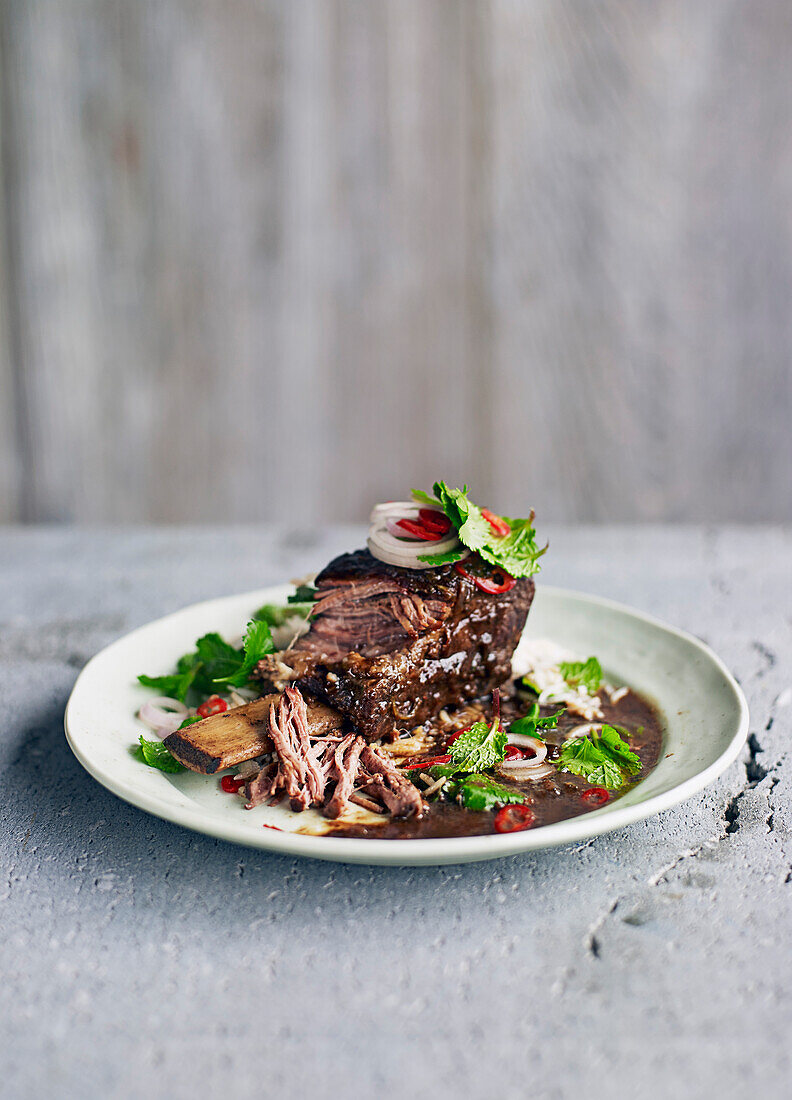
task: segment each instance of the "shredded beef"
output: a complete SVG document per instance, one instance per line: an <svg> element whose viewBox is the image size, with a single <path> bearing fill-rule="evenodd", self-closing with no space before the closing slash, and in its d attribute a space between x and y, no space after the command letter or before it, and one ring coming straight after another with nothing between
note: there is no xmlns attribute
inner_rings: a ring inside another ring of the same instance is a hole
<svg viewBox="0 0 792 1100"><path fill-rule="evenodd" d="M400 817L422 816L424 808L420 794L415 786L400 773L393 764L374 748L367 744L361 756L361 763L368 777L361 785L365 791L378 797L387 807L393 816Z"/></svg>
<svg viewBox="0 0 792 1100"><path fill-rule="evenodd" d="M327 803L324 810L325 816L333 819L338 817L345 807L354 789L361 754L366 745L364 739L356 735L350 734L346 739L338 744L333 755L331 776L336 779L336 787L333 795Z"/></svg>
<svg viewBox="0 0 792 1100"><path fill-rule="evenodd" d="M357 786L373 794L396 814L403 816L422 811L422 803L415 788L400 776L394 767L373 751L359 735L311 737L305 700L297 688L287 687L280 698L269 710L269 731L273 746L275 759L247 778L244 788L247 809L251 809L268 800L276 801L288 796L290 807L297 812L312 806L323 809L325 816L334 819L340 816L351 800ZM361 756L367 760L365 767L361 767Z"/></svg>

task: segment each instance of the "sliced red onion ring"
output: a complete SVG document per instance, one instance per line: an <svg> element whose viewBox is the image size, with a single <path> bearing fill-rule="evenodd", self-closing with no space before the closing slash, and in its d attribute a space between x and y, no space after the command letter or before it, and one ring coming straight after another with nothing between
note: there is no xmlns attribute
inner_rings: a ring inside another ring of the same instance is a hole
<svg viewBox="0 0 792 1100"><path fill-rule="evenodd" d="M394 502L386 505L379 505L373 511L367 544L371 553L380 560L401 567L415 569L432 568L431 564L419 560L420 556L446 553L459 548L460 544L456 531L452 528L446 536L435 541L419 540L410 540L403 529L392 526L393 517L418 519L419 508L414 502Z"/></svg>
<svg viewBox="0 0 792 1100"><path fill-rule="evenodd" d="M496 772L504 778L521 781L532 781L541 779L555 772L554 766L545 761L539 763L518 759L513 760L505 760L496 766Z"/></svg>
<svg viewBox="0 0 792 1100"><path fill-rule="evenodd" d="M413 501L391 501L378 504L372 509L369 519L369 524L377 524L382 520L388 517L407 518L418 518L419 506Z"/></svg>
<svg viewBox="0 0 792 1100"><path fill-rule="evenodd" d="M155 697L143 703L138 712L138 717L151 729L160 736L165 736L176 731L189 712L186 705L175 699L168 697Z"/></svg>
<svg viewBox="0 0 792 1100"><path fill-rule="evenodd" d="M570 740L574 738L587 735L591 731L602 729L604 723L600 722L588 722L579 725L567 732L566 740Z"/></svg>

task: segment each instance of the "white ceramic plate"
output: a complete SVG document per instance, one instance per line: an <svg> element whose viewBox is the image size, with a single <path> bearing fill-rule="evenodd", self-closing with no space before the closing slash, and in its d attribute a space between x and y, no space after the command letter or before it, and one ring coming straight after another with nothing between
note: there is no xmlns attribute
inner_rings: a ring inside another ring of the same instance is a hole
<svg viewBox="0 0 792 1100"><path fill-rule="evenodd" d="M188 773L168 775L142 765L130 752L142 728L134 713L150 693L136 684L137 673L167 673L203 632L216 631L229 638L239 636L252 612L265 602L282 603L291 588L282 586L193 605L138 629L105 648L82 671L71 695L65 717L68 742L80 762L100 783L126 801L161 818L222 839L273 851L336 861L400 865L439 864L488 859L544 847L567 844L631 824L685 800L716 778L737 756L748 734L748 710L742 691L718 657L698 639L620 604L557 588L539 586L526 629L530 636L550 639L580 654L597 654L610 682L628 684L659 707L665 726L664 754L653 772L623 797L600 809L557 823L513 834L440 839L384 840L314 835L324 820L312 810L297 816L282 808L264 806L246 812L241 801L220 791L217 778ZM285 831L262 827L266 823Z"/></svg>

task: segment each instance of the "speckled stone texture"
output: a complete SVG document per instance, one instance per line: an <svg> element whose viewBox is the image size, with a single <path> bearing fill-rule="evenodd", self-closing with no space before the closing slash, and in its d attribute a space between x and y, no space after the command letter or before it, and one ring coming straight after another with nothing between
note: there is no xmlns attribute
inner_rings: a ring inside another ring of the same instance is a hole
<svg viewBox="0 0 792 1100"><path fill-rule="evenodd" d="M185 604L294 577L361 541L359 530L336 528L317 536L262 529L128 531L8 530L0 534L0 776L0 1094L5 1097L532 1097L786 1097L790 1095L792 888L790 720L792 716L792 530L673 528L556 529L543 575L546 581L620 599L692 631L712 645L736 673L748 696L752 717L750 746L718 783L685 805L620 832L564 849L457 867L398 870L300 861L236 847L182 830L125 805L94 782L72 758L62 732L63 709L78 670L94 652L129 629Z"/></svg>

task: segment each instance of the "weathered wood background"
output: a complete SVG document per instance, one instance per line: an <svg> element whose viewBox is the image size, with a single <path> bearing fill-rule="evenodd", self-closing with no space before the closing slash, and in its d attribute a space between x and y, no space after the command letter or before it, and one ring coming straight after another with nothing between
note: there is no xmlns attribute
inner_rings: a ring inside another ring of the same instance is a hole
<svg viewBox="0 0 792 1100"><path fill-rule="evenodd" d="M2 181L0 247L0 520L187 520L278 517L294 525L363 516L371 502L440 476L467 482L496 507L519 513L532 503L546 519L790 519L792 514L792 6L789 0L367 0L5 0L0 5Z"/></svg>

